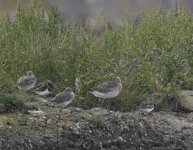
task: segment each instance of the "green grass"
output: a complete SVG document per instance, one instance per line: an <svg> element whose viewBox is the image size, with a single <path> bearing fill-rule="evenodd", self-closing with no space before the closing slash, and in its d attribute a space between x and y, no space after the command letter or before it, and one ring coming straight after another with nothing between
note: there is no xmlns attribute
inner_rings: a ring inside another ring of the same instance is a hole
<svg viewBox="0 0 193 150"><path fill-rule="evenodd" d="M73 105L86 108L92 107L97 105L97 100L91 95L87 93L88 89L104 81L111 79L113 75L119 75L123 81L123 92L113 100L123 105L122 109L126 109L123 104L128 103L134 99L145 97L156 92L169 92L178 90L181 85L180 80L189 82L193 80L192 76L193 72L192 70L185 76L180 74L177 67L178 63L184 58L188 59L189 63L193 68L193 18L184 8L177 8L172 12L168 12L161 10L153 10L144 12L139 22L134 24L131 18L127 15L123 19L124 26L120 27L113 25L104 25L99 31L93 30L78 22L70 23L66 19L65 24L62 18L57 15L57 10L53 7L48 13L49 17L49 21L44 21L44 9L35 5L34 1L33 0L27 9L22 8L22 6L18 5L16 21L11 21L7 18L0 18L0 25L0 87L1 93L17 93L15 85L18 77L30 70L32 70L40 82L46 79L52 80L56 85L56 91L58 92L68 86L74 87L74 82L76 77L80 77L82 81L82 89L77 95ZM151 64L149 58L149 53L152 48L159 48L163 51L161 57ZM157 72L161 73L164 79L161 87L157 86L154 81L154 77ZM135 59L141 64L136 67L131 68L127 72L126 64Z"/></svg>

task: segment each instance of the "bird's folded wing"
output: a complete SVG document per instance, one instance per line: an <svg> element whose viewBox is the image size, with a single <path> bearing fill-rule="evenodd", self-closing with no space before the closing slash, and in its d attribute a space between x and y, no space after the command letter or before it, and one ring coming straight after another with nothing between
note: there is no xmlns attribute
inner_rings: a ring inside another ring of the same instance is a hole
<svg viewBox="0 0 193 150"><path fill-rule="evenodd" d="M47 87L43 85L38 87L34 90L37 91L44 91L48 88Z"/></svg>
<svg viewBox="0 0 193 150"><path fill-rule="evenodd" d="M32 84L36 79L34 77L30 77L26 76L28 77L23 77L19 83L19 84L24 85Z"/></svg>
<svg viewBox="0 0 193 150"><path fill-rule="evenodd" d="M62 92L56 95L52 101L54 103L62 103L70 100L74 97L69 93L64 91L65 92Z"/></svg>
<svg viewBox="0 0 193 150"><path fill-rule="evenodd" d="M117 87L117 83L113 82L106 82L94 88L92 88L92 91L96 91L106 93L111 92Z"/></svg>

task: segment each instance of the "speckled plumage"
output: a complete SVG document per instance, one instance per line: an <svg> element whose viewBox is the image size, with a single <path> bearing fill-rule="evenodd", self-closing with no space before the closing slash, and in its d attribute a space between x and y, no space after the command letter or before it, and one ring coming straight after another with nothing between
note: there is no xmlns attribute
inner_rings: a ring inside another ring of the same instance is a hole
<svg viewBox="0 0 193 150"><path fill-rule="evenodd" d="M54 87L53 83L49 80L48 80L44 81L44 82L37 85L35 89L36 94L40 95L41 96L45 96L49 95Z"/></svg>
<svg viewBox="0 0 193 150"><path fill-rule="evenodd" d="M141 113L149 113L154 110L154 103L148 99L148 100L142 102L139 107Z"/></svg>
<svg viewBox="0 0 193 150"><path fill-rule="evenodd" d="M122 85L121 80L117 75L115 78L114 76L112 80L99 85L96 87L92 88L89 92L93 94L94 96L105 99L116 97L121 91L122 89Z"/></svg>
<svg viewBox="0 0 193 150"><path fill-rule="evenodd" d="M180 64L179 68L180 66L180 72L185 75L189 72L190 68L190 66L187 59L182 59L184 60L181 60Z"/></svg>

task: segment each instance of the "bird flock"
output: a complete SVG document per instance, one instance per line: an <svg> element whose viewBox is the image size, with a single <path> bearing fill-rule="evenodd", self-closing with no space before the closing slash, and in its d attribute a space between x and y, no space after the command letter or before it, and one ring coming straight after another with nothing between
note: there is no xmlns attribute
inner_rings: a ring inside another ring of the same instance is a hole
<svg viewBox="0 0 193 150"><path fill-rule="evenodd" d="M17 83L18 88L23 91L28 91L34 89L34 91L37 95L41 96L45 96L49 95L54 87L52 81L48 80L44 81L44 82L37 85L36 84L37 80L35 76L32 71L28 71L27 74L20 77ZM115 76L111 79L113 80L108 81L90 89L89 92L92 94L96 97L104 99L110 99L115 97L119 95L122 90L122 83L120 77L116 76ZM75 94L71 88L69 87L68 86L65 90L59 93L50 101L49 102L55 107L60 109L59 111L61 116L64 116L65 112L64 114L63 108L70 104L74 99L75 98ZM81 80L78 78L76 78L75 83L76 89L79 93L81 86Z"/></svg>
<svg viewBox="0 0 193 150"><path fill-rule="evenodd" d="M48 96L54 88L54 84L49 80L44 81L44 82L37 85L36 86L37 80L37 79L33 73L32 71L28 71L27 74L23 75L19 78L17 82L17 86L20 90L24 91L28 91L33 89L36 94L40 96ZM88 91L90 93L96 97L103 99L109 99L109 110L110 108L110 99L118 96L122 90L123 86L122 87L122 82L119 76L114 76L112 79L97 86L92 88ZM75 98L75 94L71 88L67 87L65 90L59 93L50 101L49 101L54 107L59 108L60 108L60 112L61 116L65 114L63 110L63 108L70 104L74 99ZM149 113L154 110L154 103L153 103L151 98L148 98L146 101L142 102L140 106L139 106L141 114L142 113ZM188 61L184 59L180 62L179 66L180 72L184 75L185 75L189 72L190 68ZM162 78L161 74L157 73L155 76L155 82L158 86L163 80L163 76ZM75 83L76 90L79 92L81 88L81 82L80 78L76 78Z"/></svg>

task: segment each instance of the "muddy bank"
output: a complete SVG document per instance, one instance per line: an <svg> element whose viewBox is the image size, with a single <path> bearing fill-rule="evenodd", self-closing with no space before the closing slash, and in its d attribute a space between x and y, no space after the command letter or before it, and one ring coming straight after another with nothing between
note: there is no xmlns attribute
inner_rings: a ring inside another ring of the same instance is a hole
<svg viewBox="0 0 193 150"><path fill-rule="evenodd" d="M165 149L163 150L172 149L193 149L193 113L185 113L163 112L164 111L157 112L147 115L142 115L135 112L124 113L109 111L103 109L97 108L89 110L84 110L77 108L70 108L66 110L68 115L65 120L59 120L57 112L53 109L50 111L44 107L44 113L37 116L30 114L22 114L18 113L9 115L1 114L0 127L0 150L24 150L28 149L31 150L70 149L89 149L115 150L119 149L123 150L130 149Z"/></svg>

